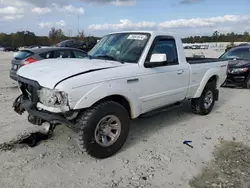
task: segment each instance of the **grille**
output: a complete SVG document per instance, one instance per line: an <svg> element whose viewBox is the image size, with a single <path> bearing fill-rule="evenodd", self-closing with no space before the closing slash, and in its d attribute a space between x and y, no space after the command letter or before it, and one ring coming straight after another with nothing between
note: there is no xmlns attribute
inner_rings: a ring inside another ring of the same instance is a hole
<svg viewBox="0 0 250 188"><path fill-rule="evenodd" d="M33 103L37 103L38 101L38 97L37 92L40 88L40 85L35 81L22 78L19 77L18 80L20 88L20 89L22 92L26 100L30 100Z"/></svg>
<svg viewBox="0 0 250 188"><path fill-rule="evenodd" d="M33 103L37 103L38 101L37 92L37 88L36 88L33 86L25 83L21 83L21 87L20 88L25 98L33 102Z"/></svg>

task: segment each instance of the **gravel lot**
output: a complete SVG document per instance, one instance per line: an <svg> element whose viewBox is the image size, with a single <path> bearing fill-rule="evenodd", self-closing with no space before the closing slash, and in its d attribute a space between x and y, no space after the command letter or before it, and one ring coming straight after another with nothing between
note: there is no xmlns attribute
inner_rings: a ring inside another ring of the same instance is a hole
<svg viewBox="0 0 250 188"><path fill-rule="evenodd" d="M75 133L63 126L57 127L53 138L43 142L35 148L24 147L16 147L9 151L0 150L0 187L24 188L89 188L118 187L123 188L127 187L131 188L135 187L164 188L187 188L191 179L201 173L203 168L209 162L213 159L212 153L215 147L222 139L227 140L235 140L240 141L247 145L250 145L250 90L229 88L220 88L220 99L216 104L211 114L207 116L200 116L192 114L188 102L182 108L163 113L157 116L146 119L138 119L132 122L130 134L127 142L121 151L116 155L110 158L103 160L96 160L84 153L79 152L75 143ZM27 121L25 116L20 116L12 111L12 102L19 92L15 83L8 78L10 63L13 53L5 52L0 52L0 144L7 143L18 138L24 133L35 131L37 127L30 125ZM222 53L210 50L204 51L206 56L217 57ZM183 140L192 140L193 149L183 144ZM189 50L186 54L192 54L198 51ZM213 187L212 182L208 182L209 187Z"/></svg>

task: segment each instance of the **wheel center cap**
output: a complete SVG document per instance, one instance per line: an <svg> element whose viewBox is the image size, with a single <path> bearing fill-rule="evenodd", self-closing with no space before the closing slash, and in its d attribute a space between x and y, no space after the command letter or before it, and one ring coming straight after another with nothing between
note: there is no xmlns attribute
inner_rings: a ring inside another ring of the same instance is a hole
<svg viewBox="0 0 250 188"><path fill-rule="evenodd" d="M111 128L109 126L105 126L102 131L102 132L104 135L108 135L111 131Z"/></svg>

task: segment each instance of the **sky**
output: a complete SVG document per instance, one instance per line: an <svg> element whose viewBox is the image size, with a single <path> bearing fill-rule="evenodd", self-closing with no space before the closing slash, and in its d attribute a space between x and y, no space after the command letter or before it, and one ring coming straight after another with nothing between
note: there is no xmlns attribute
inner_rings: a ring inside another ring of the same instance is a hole
<svg viewBox="0 0 250 188"><path fill-rule="evenodd" d="M182 37L198 35L211 35L215 30L221 33L234 32L241 33L245 31L250 32L250 0L158 0L0 0L0 32L10 33L18 31L28 30L33 32L37 35L48 35L49 30L53 27L62 29L66 35L72 36L77 34L78 31L84 31L86 35L102 36L108 33L116 31L133 30L157 30L180 35Z"/></svg>

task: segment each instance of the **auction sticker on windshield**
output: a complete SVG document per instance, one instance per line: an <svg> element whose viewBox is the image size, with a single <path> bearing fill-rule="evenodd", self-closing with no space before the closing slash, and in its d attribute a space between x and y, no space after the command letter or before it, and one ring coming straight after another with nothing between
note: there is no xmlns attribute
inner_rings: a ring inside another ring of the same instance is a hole
<svg viewBox="0 0 250 188"><path fill-rule="evenodd" d="M143 40L147 39L147 36L145 35L140 35L136 34L138 35L134 34L130 34L132 35L129 35L127 39L134 40Z"/></svg>

